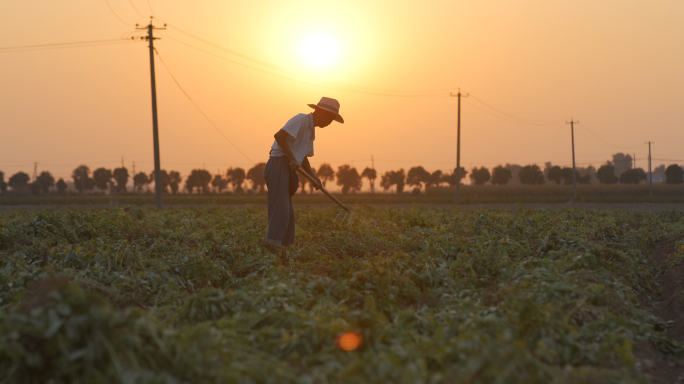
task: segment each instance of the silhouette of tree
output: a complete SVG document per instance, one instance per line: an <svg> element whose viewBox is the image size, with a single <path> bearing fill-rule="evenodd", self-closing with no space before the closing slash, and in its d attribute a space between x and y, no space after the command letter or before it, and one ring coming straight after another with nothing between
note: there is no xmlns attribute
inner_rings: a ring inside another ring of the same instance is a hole
<svg viewBox="0 0 684 384"><path fill-rule="evenodd" d="M227 179L232 186L234 193L244 193L242 185L246 177L246 173L245 173L244 169L238 167L236 168L229 168L227 171Z"/></svg>
<svg viewBox="0 0 684 384"><path fill-rule="evenodd" d="M492 171L492 175L491 180L492 184L497 185L504 185L508 183L512 176L510 169L506 168L501 165L497 165Z"/></svg>
<svg viewBox="0 0 684 384"><path fill-rule="evenodd" d="M406 185L413 186L420 189L423 183L427 184L430 180L430 173L425 170L422 166L412 167L408 172L406 179Z"/></svg>
<svg viewBox="0 0 684 384"><path fill-rule="evenodd" d="M577 180L578 183L581 184L590 184L591 180L591 175L589 174L584 174L586 175L579 176Z"/></svg>
<svg viewBox="0 0 684 384"><path fill-rule="evenodd" d="M186 178L185 185L186 190L187 188L188 193L192 194L194 190L195 187L197 187L197 174L193 175L192 171L191 174ZM199 194L199 190L198 188L198 192Z"/></svg>
<svg viewBox="0 0 684 384"><path fill-rule="evenodd" d="M172 194L176 194L179 190L179 186L182 180L180 173L177 171L173 171L173 170L168 173L169 180L168 180L171 190Z"/></svg>
<svg viewBox="0 0 684 384"><path fill-rule="evenodd" d="M34 183L35 187L40 190L45 194L49 193L49 190L55 183L54 177L47 171L43 171L36 179Z"/></svg>
<svg viewBox="0 0 684 384"><path fill-rule="evenodd" d="M547 168L546 178L550 181L554 181L558 186L560 184L563 178L563 175L562 170L560 166L551 166Z"/></svg>
<svg viewBox="0 0 684 384"><path fill-rule="evenodd" d="M643 181L647 178L646 174L644 170L640 168L631 168L622 173L619 178L620 183L627 184L637 184Z"/></svg>
<svg viewBox="0 0 684 384"><path fill-rule="evenodd" d="M545 183L544 175L539 166L535 164L523 166L518 174L519 179L522 184L531 185L541 185Z"/></svg>
<svg viewBox="0 0 684 384"><path fill-rule="evenodd" d="M266 163L259 163L247 171L246 179L252 181L252 190L255 192L263 192L266 182L264 175L265 167Z"/></svg>
<svg viewBox="0 0 684 384"><path fill-rule="evenodd" d="M324 187L326 186L326 182L329 181L334 181L335 177L335 173L331 166L326 163L322 163L317 171L317 175L321 181Z"/></svg>
<svg viewBox="0 0 684 384"><path fill-rule="evenodd" d="M427 183L426 184L426 188L430 186L438 186L445 181L443 179L443 174L441 170L436 170L431 174Z"/></svg>
<svg viewBox="0 0 684 384"><path fill-rule="evenodd" d="M615 169L612 163L608 162L607 164L601 166L597 171L596 176L602 184L613 184L617 183L619 179L615 174Z"/></svg>
<svg viewBox="0 0 684 384"><path fill-rule="evenodd" d="M87 190L91 190L95 188L95 183L94 179L90 177L90 172L89 167L82 165L75 169L72 173L72 178L74 182L74 187L82 194Z"/></svg>
<svg viewBox="0 0 684 384"><path fill-rule="evenodd" d="M134 186L137 190L137 192L142 192L143 188L147 186L150 182L149 178L148 178L147 174L143 173L144 172L139 172L138 174L133 177Z"/></svg>
<svg viewBox="0 0 684 384"><path fill-rule="evenodd" d="M595 167L591 165L588 166L584 168L580 167L577 168L578 173L582 174L581 178L585 178L583 179L587 182L581 182L579 183L589 184L592 179L595 178L596 172L597 171Z"/></svg>
<svg viewBox="0 0 684 384"><path fill-rule="evenodd" d="M561 174L564 185L572 185L573 183L572 173L572 168L568 167L563 167L561 171ZM575 173L576 179L579 184L580 177L579 173L576 169ZM589 178L591 177L590 175Z"/></svg>
<svg viewBox="0 0 684 384"><path fill-rule="evenodd" d="M520 184L519 173L522 168L522 166L515 164L511 164L507 163L504 167L510 171L512 176L510 180L510 184L514 185L516 184Z"/></svg>
<svg viewBox="0 0 684 384"><path fill-rule="evenodd" d="M314 189L314 185L309 181L308 186L309 184L309 189L311 194L313 194ZM313 170L315 174L316 173L315 170L316 169L312 167L312 172Z"/></svg>
<svg viewBox="0 0 684 384"><path fill-rule="evenodd" d="M99 189L103 191L107 190L109 187L113 176L112 171L104 168L97 168L93 173L93 178L95 182L95 186Z"/></svg>
<svg viewBox="0 0 684 384"><path fill-rule="evenodd" d="M4 172L0 171L0 193L5 194L7 190L8 185L7 184L4 180Z"/></svg>
<svg viewBox="0 0 684 384"><path fill-rule="evenodd" d="M396 185L396 193L402 193L405 185L405 173L404 169L401 169L397 171L388 171L382 176L380 185L386 192L392 185Z"/></svg>
<svg viewBox="0 0 684 384"><path fill-rule="evenodd" d="M305 191L306 185L309 181L307 178L297 173L298 182L299 182L301 186L300 190L301 190L300 194L306 194L306 189Z"/></svg>
<svg viewBox="0 0 684 384"><path fill-rule="evenodd" d="M491 179L491 175L489 171L486 167L482 167L479 169L475 166L471 171L470 178L472 182L476 185L483 185Z"/></svg>
<svg viewBox="0 0 684 384"><path fill-rule="evenodd" d="M377 177L377 173L376 170L368 167L366 167L363 171L361 175L362 178L366 178L368 179L371 191L373 193L375 192L374 187L374 182Z"/></svg>
<svg viewBox="0 0 684 384"><path fill-rule="evenodd" d="M162 169L160 172L161 182L160 180L162 193L168 193L168 187L170 183L170 177L167 171L166 171ZM149 183L156 182L155 177L155 173L154 171L150 173L149 179L148 177Z"/></svg>
<svg viewBox="0 0 684 384"><path fill-rule="evenodd" d="M125 193L127 190L126 186L129 178L128 170L124 166L119 168L115 168L113 172L113 177L116 183L117 189L117 193Z"/></svg>
<svg viewBox="0 0 684 384"><path fill-rule="evenodd" d="M360 190L362 184L362 180L356 169L357 168L352 168L348 165L343 165L338 168L336 175L337 179L337 185L342 187L342 193L347 194L350 190L355 191Z"/></svg>
<svg viewBox="0 0 684 384"><path fill-rule="evenodd" d="M614 165L614 169L615 175L619 177L623 173L629 169L632 169L633 164L633 160L631 155L622 153L617 153L612 155L612 164Z"/></svg>
<svg viewBox="0 0 684 384"><path fill-rule="evenodd" d="M57 191L58 189L58 194L64 194L66 191L68 186L67 185L63 178L61 178L57 181L56 185Z"/></svg>
<svg viewBox="0 0 684 384"><path fill-rule="evenodd" d="M391 180L391 176L393 171L386 171L384 175L381 177L380 186L386 191L390 189L393 184Z"/></svg>
<svg viewBox="0 0 684 384"><path fill-rule="evenodd" d="M225 187L226 189L228 185L228 181L221 176L220 174L216 174L213 179L211 183L211 185L217 189L219 194L220 194Z"/></svg>
<svg viewBox="0 0 684 384"><path fill-rule="evenodd" d="M450 187L451 186L455 186L456 184L456 169L455 167L453 173L449 174L445 174L442 176L444 181L448 183ZM463 180L466 176L469 173L462 167L460 167L460 178L459 182Z"/></svg>
<svg viewBox="0 0 684 384"><path fill-rule="evenodd" d="M208 189L208 186L212 179L211 175L208 171L201 169L193 169L191 173L186 180L186 187L191 194L196 187L199 194L200 192L206 193Z"/></svg>
<svg viewBox="0 0 684 384"><path fill-rule="evenodd" d="M680 184L684 183L684 172L681 167L676 164L671 164L666 168L665 173L665 183L670 184ZM645 173L644 178L645 180Z"/></svg>
<svg viewBox="0 0 684 384"><path fill-rule="evenodd" d="M11 187L28 185L30 179L29 175L23 172L18 172L9 178L8 183L9 186Z"/></svg>

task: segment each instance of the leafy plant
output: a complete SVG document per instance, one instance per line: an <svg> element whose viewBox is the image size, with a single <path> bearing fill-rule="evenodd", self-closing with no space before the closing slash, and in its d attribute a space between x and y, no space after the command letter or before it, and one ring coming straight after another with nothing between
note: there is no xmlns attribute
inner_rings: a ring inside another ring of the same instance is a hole
<svg viewBox="0 0 684 384"><path fill-rule="evenodd" d="M267 221L264 209L207 207L160 210L114 207L95 210L58 209L41 212L14 211L0 214L0 376L7 382L404 382L542 383L555 382L641 382L648 379L638 371L633 351L638 343L649 342L664 353L681 356L683 347L663 333L668 325L641 305L637 297L657 292L652 276L660 270L646 257L658 240L668 236L681 241L683 213L670 211L654 214L636 212L567 210L465 211L363 207L357 209L353 228L333 223L334 209L299 208L296 244L274 255L262 244ZM365 341L357 350L346 352L335 346L338 334L357 331Z"/></svg>

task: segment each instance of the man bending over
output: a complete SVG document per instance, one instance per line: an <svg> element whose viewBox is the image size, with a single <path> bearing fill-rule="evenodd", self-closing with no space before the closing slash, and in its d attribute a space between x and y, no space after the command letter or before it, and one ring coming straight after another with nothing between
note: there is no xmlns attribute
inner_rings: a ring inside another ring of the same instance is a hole
<svg viewBox="0 0 684 384"><path fill-rule="evenodd" d="M334 120L340 123L345 123L339 112L340 104L336 99L322 97L318 104L307 104L315 110L309 114L300 113L292 118L274 135L275 141L271 147L270 156L265 168L264 174L268 190L268 224L267 239L270 243L281 246L288 246L294 242L295 232L295 216L292 196L296 191L299 184L296 169L300 166L317 181L318 185L314 185L315 189L320 189L320 180L312 169L308 160L314 153L315 127L325 128Z"/></svg>

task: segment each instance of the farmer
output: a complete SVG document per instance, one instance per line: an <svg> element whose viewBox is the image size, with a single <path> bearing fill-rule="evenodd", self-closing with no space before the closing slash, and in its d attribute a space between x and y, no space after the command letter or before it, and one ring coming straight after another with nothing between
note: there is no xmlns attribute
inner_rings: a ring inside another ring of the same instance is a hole
<svg viewBox="0 0 684 384"><path fill-rule="evenodd" d="M340 123L345 123L339 112L340 104L336 99L322 97L318 104L307 104L315 110L309 114L300 113L292 118L274 135L275 139L270 152L270 157L265 167L264 174L268 190L268 224L267 243L285 247L293 243L295 235L295 216L292 196L297 190L299 182L296 170L300 166L317 181L316 190L320 189L321 182L311 167L307 157L314 156L315 127L325 128L334 120Z"/></svg>

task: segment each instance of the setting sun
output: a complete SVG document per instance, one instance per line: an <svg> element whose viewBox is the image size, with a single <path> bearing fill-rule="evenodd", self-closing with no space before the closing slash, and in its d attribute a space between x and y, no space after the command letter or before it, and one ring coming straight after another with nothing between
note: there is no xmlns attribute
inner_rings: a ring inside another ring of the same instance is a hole
<svg viewBox="0 0 684 384"><path fill-rule="evenodd" d="M323 35L314 35L306 39L301 46L301 51L306 61L312 64L322 66L330 63L338 56L338 46L334 40L327 36Z"/></svg>

